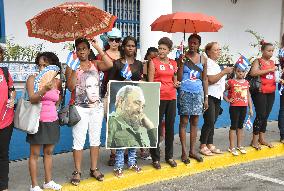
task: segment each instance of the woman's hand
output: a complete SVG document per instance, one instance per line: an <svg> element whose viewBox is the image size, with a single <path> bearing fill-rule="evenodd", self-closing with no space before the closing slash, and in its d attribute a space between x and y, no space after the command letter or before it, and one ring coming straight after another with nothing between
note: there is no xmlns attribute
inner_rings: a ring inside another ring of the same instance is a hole
<svg viewBox="0 0 284 191"><path fill-rule="evenodd" d="M268 70L271 72L276 72L274 71L278 70L278 67L276 66Z"/></svg>
<svg viewBox="0 0 284 191"><path fill-rule="evenodd" d="M173 83L175 88L179 88L181 84L181 82L177 81Z"/></svg>
<svg viewBox="0 0 284 191"><path fill-rule="evenodd" d="M203 108L203 112L205 112L209 107L208 101L208 97L205 97Z"/></svg>
<svg viewBox="0 0 284 191"><path fill-rule="evenodd" d="M91 40L91 43L93 47L97 50L100 48L99 44L96 38L95 38Z"/></svg>
<svg viewBox="0 0 284 191"><path fill-rule="evenodd" d="M7 108L13 108L15 103L15 100L13 99L8 99L7 103L6 107L7 105Z"/></svg>
<svg viewBox="0 0 284 191"><path fill-rule="evenodd" d="M51 80L51 81L47 83L44 87L45 91L48 91L52 89L53 87L53 80Z"/></svg>
<svg viewBox="0 0 284 191"><path fill-rule="evenodd" d="M252 118L253 114L253 109L250 108L249 110L249 114Z"/></svg>

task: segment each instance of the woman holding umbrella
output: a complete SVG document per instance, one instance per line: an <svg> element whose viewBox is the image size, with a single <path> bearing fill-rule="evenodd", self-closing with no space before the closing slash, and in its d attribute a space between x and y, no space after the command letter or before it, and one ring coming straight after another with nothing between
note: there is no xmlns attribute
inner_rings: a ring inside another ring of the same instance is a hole
<svg viewBox="0 0 284 191"><path fill-rule="evenodd" d="M102 56L102 61L90 61L88 58L91 50L89 41L85 38L79 38L75 40L76 53L80 61L80 66L76 70L72 70L69 66L66 69L67 87L72 93L71 99L75 101L76 108L80 116L81 116L81 120L72 128L73 142L73 154L75 169L72 175L71 182L73 185L77 185L80 183L81 173L81 165L82 159L83 149L85 142L87 131L89 131L90 153L91 161L90 176L95 178L99 181L103 181L104 176L97 167L97 162L99 154L100 139L103 116L103 105L98 95L93 99L83 98L80 96L82 93L82 88L87 82L87 78L84 78L84 73L93 73L93 79L95 79L99 82L99 78L98 71L105 71L112 67L112 63L111 59L107 56L99 46L96 40L94 40L91 42L93 46L98 52ZM97 85L95 88L96 94L99 95L99 83Z"/></svg>
<svg viewBox="0 0 284 191"><path fill-rule="evenodd" d="M182 154L181 159L185 164L189 164L190 162L189 158L187 158L186 149L186 128L189 120L190 122L190 146L189 157L196 159L198 162L202 162L203 158L199 155L195 153L195 146L197 134L197 128L199 117L202 113L208 109L208 90L207 67L207 60L204 56L199 54L199 48L201 44L201 37L196 34L191 34L188 39L188 45L189 49L187 53L181 56L178 61L178 73L177 75L178 81L181 81L181 85L179 90L178 103L178 112L180 116L179 134L182 147Z"/></svg>

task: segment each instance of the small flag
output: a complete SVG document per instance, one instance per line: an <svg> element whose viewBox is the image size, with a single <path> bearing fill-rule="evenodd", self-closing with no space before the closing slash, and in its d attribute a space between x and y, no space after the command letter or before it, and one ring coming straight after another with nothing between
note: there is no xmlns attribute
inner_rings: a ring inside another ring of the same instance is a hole
<svg viewBox="0 0 284 191"><path fill-rule="evenodd" d="M241 55L239 59L237 60L236 65L237 67L243 71L245 71L249 68L248 67L250 64L249 60L242 55Z"/></svg>
<svg viewBox="0 0 284 191"><path fill-rule="evenodd" d="M244 125L247 130L251 130L253 127L253 125L250 119L250 116L249 116Z"/></svg>
<svg viewBox="0 0 284 191"><path fill-rule="evenodd" d="M68 54L66 63L72 70L76 70L79 66L80 65L80 61L78 57L77 56L75 51L73 51Z"/></svg>
<svg viewBox="0 0 284 191"><path fill-rule="evenodd" d="M183 41L181 41L180 46L178 46L176 53L176 59L179 59L180 55L182 55L184 52L184 48Z"/></svg>
<svg viewBox="0 0 284 191"><path fill-rule="evenodd" d="M130 65L126 62L121 72L121 76L125 78L127 80L131 80L132 74L130 67Z"/></svg>
<svg viewBox="0 0 284 191"><path fill-rule="evenodd" d="M284 49L282 48L280 49L279 50L278 54L279 58L283 58L284 56Z"/></svg>

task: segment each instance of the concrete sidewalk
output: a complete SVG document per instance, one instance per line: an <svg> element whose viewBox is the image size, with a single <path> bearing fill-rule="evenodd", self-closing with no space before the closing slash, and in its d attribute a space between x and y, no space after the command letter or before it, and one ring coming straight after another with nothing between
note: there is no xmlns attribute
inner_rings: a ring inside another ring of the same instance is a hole
<svg viewBox="0 0 284 191"><path fill-rule="evenodd" d="M269 122L266 138L267 137L268 142L273 140L275 147L271 149L264 147L260 152L250 147L247 148L248 154L235 157L230 154L226 152L221 155L217 155L210 157L205 157L203 163L198 163L192 159L190 165L186 166L180 161L181 151L180 141L178 135L175 136L174 145L174 157L178 164L178 168L172 168L167 165L162 163L162 168L161 170L156 170L150 165L152 161L147 161L138 159L138 165L142 166L143 171L140 175L126 170L123 178L116 178L112 173L113 167L106 166L110 152L102 147L100 154L99 168L105 175L105 181L101 182L96 181L94 178L89 178L89 171L90 165L89 150L84 150L84 157L82 167L82 180L79 186L74 186L68 183L74 169L73 164L72 152L54 155L53 177L55 181L64 185L63 190L78 190L83 191L92 190L121 190L128 189L151 183L183 176L186 176L200 172L235 165L242 163L250 162L254 160L265 159L284 155L284 144L279 144L279 131L277 126L277 122ZM10 163L10 174L9 191L24 191L29 189L30 184L30 178L28 170L28 160L23 160ZM228 128L215 129L214 144L218 147L226 151L228 147ZM38 180L41 185L44 180L44 173L42 161L41 159L39 162ZM244 146L248 146L250 144L252 133L245 130L245 135ZM161 156L162 162L164 158L164 146L162 149ZM189 144L189 136L187 140ZM198 141L197 146L198 148L199 143Z"/></svg>

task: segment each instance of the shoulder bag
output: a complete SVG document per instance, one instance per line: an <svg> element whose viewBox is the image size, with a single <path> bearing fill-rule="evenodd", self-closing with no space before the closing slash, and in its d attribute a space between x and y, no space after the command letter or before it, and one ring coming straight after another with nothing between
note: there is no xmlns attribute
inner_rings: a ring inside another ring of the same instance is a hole
<svg viewBox="0 0 284 191"><path fill-rule="evenodd" d="M42 105L41 103L36 104L32 104L29 100L25 100L26 88L25 88L20 99L18 101L14 117L14 127L29 134L33 134L37 133L39 125L40 113Z"/></svg>
<svg viewBox="0 0 284 191"><path fill-rule="evenodd" d="M261 83L260 76L251 76L250 74L252 67L252 65L245 79L249 82L249 87L250 85L249 90L251 94L253 94L258 93L261 87ZM259 67L260 70L261 68L261 64L258 59Z"/></svg>
<svg viewBox="0 0 284 191"><path fill-rule="evenodd" d="M64 79L62 83L63 95L61 104L61 108L59 112L58 113L59 123L61 126L66 125L70 127L71 127L77 124L81 119L81 118L77 110L75 105L73 103L69 102L69 104L65 106L66 88L66 82Z"/></svg>

